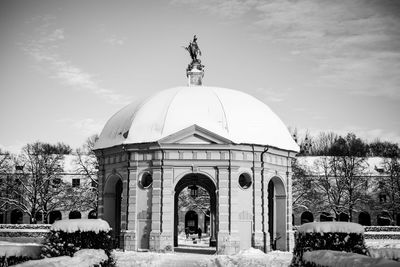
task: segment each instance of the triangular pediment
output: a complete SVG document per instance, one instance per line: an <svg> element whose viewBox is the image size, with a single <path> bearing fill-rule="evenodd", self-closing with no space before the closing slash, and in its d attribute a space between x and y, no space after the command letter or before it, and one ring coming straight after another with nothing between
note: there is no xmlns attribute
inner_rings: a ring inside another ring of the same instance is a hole
<svg viewBox="0 0 400 267"><path fill-rule="evenodd" d="M158 141L159 143L180 144L228 144L232 143L230 140L201 127L197 125L193 125L182 130L170 135L163 138Z"/></svg>

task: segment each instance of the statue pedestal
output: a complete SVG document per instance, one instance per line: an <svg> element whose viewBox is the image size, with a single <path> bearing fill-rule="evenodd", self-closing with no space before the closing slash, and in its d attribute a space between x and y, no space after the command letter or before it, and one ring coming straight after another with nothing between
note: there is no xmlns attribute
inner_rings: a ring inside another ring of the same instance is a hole
<svg viewBox="0 0 400 267"><path fill-rule="evenodd" d="M201 64L200 60L193 60L188 66L187 71L186 69L188 80L188 86L201 86L202 84L202 79L204 75L204 65L201 65Z"/></svg>
<svg viewBox="0 0 400 267"><path fill-rule="evenodd" d="M187 72L188 82L188 86L201 86L202 84L202 79L204 75L204 70L193 69L188 71Z"/></svg>

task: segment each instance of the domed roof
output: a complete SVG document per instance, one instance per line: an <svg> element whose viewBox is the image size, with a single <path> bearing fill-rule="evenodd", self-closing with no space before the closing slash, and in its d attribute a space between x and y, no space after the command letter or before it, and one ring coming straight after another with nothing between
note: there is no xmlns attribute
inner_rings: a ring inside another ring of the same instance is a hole
<svg viewBox="0 0 400 267"><path fill-rule="evenodd" d="M267 145L287 150L299 152L299 148L293 139L286 127L276 114L266 105L254 97L239 91L216 87L195 86L191 87L178 87L164 90L154 95L138 105L133 103L118 111L106 124L94 148L99 149L124 144L154 142L191 126L196 125L236 143Z"/></svg>

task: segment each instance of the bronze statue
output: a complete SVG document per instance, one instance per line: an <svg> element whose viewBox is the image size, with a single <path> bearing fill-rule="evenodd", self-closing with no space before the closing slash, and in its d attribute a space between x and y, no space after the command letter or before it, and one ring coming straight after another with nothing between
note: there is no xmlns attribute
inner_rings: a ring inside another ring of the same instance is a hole
<svg viewBox="0 0 400 267"><path fill-rule="evenodd" d="M201 56L201 52L199 48L197 42L197 38L194 34L193 41L191 41L187 47L184 47L189 53L192 59L192 63L198 62L199 64L200 62L199 58L198 60L197 57L198 55Z"/></svg>

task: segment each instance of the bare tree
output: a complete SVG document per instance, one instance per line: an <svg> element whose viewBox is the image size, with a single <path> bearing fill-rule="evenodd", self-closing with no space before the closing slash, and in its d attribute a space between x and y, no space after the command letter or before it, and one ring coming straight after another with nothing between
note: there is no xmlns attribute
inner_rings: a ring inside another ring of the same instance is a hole
<svg viewBox="0 0 400 267"><path fill-rule="evenodd" d="M98 135L94 135L89 137L81 148L76 149L76 158L75 162L76 168L76 173L86 178L80 187L76 189L74 193L78 195L79 202L75 202L71 201L71 208L76 207L79 203L80 207L85 207L89 209L97 210L98 196L98 163L97 158L93 150L95 143L98 139Z"/></svg>
<svg viewBox="0 0 400 267"><path fill-rule="evenodd" d="M23 149L21 154L14 161L15 171L9 175L6 180L1 186L6 194L0 197L1 201L11 208L16 208L29 215L31 223L36 223L38 214L42 213L46 223L48 213L54 209L55 205L59 207L64 199L65 185L61 179L62 169L60 165L64 154L71 151L70 147L60 143L54 145L40 142L36 142L31 144L27 144Z"/></svg>

